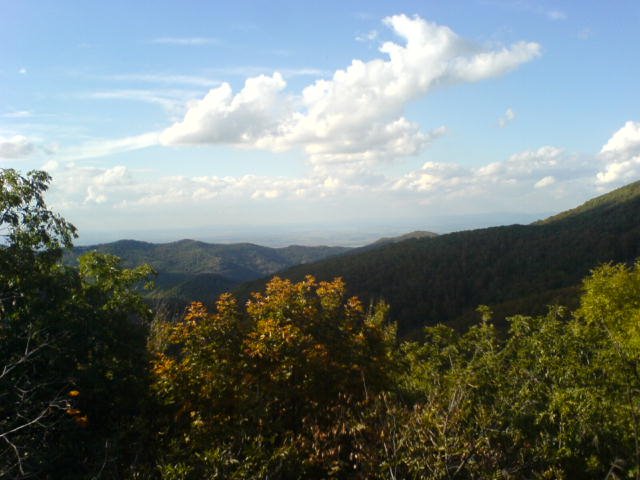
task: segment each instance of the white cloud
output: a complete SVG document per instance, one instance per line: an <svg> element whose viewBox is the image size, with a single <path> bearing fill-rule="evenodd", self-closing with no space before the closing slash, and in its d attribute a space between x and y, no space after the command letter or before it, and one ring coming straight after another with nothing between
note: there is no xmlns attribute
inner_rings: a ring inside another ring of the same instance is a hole
<svg viewBox="0 0 640 480"><path fill-rule="evenodd" d="M511 122L515 119L516 115L514 111L510 106L498 120L498 124L500 128L504 128L507 124Z"/></svg>
<svg viewBox="0 0 640 480"><path fill-rule="evenodd" d="M624 126L614 133L612 137L608 141L601 149L601 154L629 154L640 153L640 122L627 121Z"/></svg>
<svg viewBox="0 0 640 480"><path fill-rule="evenodd" d="M488 197L507 198L517 193L524 194L531 191L532 184L536 189L552 186L555 182L566 184L577 180L584 183L593 183L596 167L592 159L586 160L574 155L569 155L561 149L551 146L545 146L535 150L528 150L511 155L508 159L473 168L465 167L459 164L427 162L419 169L409 173L396 180L392 189L427 193L433 196L452 194L458 196L482 194Z"/></svg>
<svg viewBox="0 0 640 480"><path fill-rule="evenodd" d="M597 183L601 185L618 184L628 182L640 178L640 122L627 121L623 127L616 131L600 151L600 157L604 163L602 170L597 175Z"/></svg>
<svg viewBox="0 0 640 480"><path fill-rule="evenodd" d="M18 73L22 75L26 75L27 73L27 69L23 67L18 70Z"/></svg>
<svg viewBox="0 0 640 480"><path fill-rule="evenodd" d="M193 102L182 121L165 130L160 137L163 144L231 143L236 144L252 144L257 142L271 131L277 129L287 109L286 100L279 95L287 84L279 73L275 73L272 77L262 76L247 79L243 88L238 94L233 95L230 84L226 83L210 91L203 100Z"/></svg>
<svg viewBox="0 0 640 480"><path fill-rule="evenodd" d="M60 165L57 161L54 160L50 160L44 163L41 167L41 169L46 171L52 174L53 173L58 169Z"/></svg>
<svg viewBox="0 0 640 480"><path fill-rule="evenodd" d="M30 140L26 137L21 135L15 135L11 137L0 137L0 159L19 159L29 157L36 149L36 147L32 140Z"/></svg>
<svg viewBox="0 0 640 480"><path fill-rule="evenodd" d="M86 194L83 201L84 204L105 204L108 200L108 194L115 193L122 193L129 185L133 184L133 180L129 171L125 166L116 166L108 169L86 168L80 170L80 185L86 188ZM86 186L81 184L84 180ZM82 179L82 174L84 174L84 179Z"/></svg>
<svg viewBox="0 0 640 480"><path fill-rule="evenodd" d="M235 95L227 83L209 91L204 99L191 105L182 121L176 123L163 132L161 139L164 144L208 144L225 143L278 151L301 147L314 163L333 162L367 162L418 154L433 137L432 133L422 133L420 126L404 117L403 112L408 103L427 94L433 88L452 84L477 81L503 74L540 55L540 46L535 43L520 42L510 46L496 49L486 48L464 40L447 27L426 21L420 18L397 15L385 19L385 24L403 40L403 44L387 41L379 49L386 57L368 61L354 60L345 70L337 70L330 80L318 80L304 88L298 96L285 93L286 83L280 73L247 79L242 90Z"/></svg>
<svg viewBox="0 0 640 480"><path fill-rule="evenodd" d="M637 179L640 172L639 166L640 162L640 158L637 157L632 159L612 162L605 166L604 170L597 174L597 183L603 185L618 183L625 183L633 179Z"/></svg>
<svg viewBox="0 0 640 480"><path fill-rule="evenodd" d="M102 204L106 202L108 198L105 194L100 192L97 188L90 184L87 188L87 194L85 198L84 203L89 203Z"/></svg>
<svg viewBox="0 0 640 480"><path fill-rule="evenodd" d="M158 44L172 45L179 46L193 46L216 45L220 43L218 39L210 37L162 37L153 39L151 43Z"/></svg>
<svg viewBox="0 0 640 480"><path fill-rule="evenodd" d="M281 194L282 193L278 190L274 189L270 190L256 190L251 196L252 199L258 199L262 198L269 199L273 199L278 198Z"/></svg>
<svg viewBox="0 0 640 480"><path fill-rule="evenodd" d="M494 178L499 178L505 180L521 180L523 179L528 181L544 172L556 172L568 169L573 170L575 162L565 155L563 150L559 148L551 146L544 146L534 150L530 150L511 155L506 161L491 163L476 170L479 175Z"/></svg>
<svg viewBox="0 0 640 480"><path fill-rule="evenodd" d="M138 172L121 165L108 168L88 167L71 163L47 162L46 169L54 173L54 182L52 190L53 202L68 208L78 208L90 204L100 204L109 208L145 207L158 208L169 205L200 205L204 202L216 201L220 198L235 201L272 200L281 197L300 196L301 192L307 193L316 192L322 187L322 179L270 177L247 175L234 177L202 176L193 177L179 176L166 176L157 178L150 172Z"/></svg>
<svg viewBox="0 0 640 480"><path fill-rule="evenodd" d="M110 168L88 167L79 166L72 162L49 161L42 168L53 174L53 181L50 194L51 202L59 208L81 207L88 204L105 204L109 201L119 201L123 191L118 189L119 184L128 184L131 180L127 168L120 166Z"/></svg>
<svg viewBox="0 0 640 480"><path fill-rule="evenodd" d="M446 163L426 162L421 168L405 175L394 183L392 188L395 190L404 190L421 192L428 191L436 191L441 194L456 189L460 189L473 183L473 175L472 171L456 164L450 163Z"/></svg>

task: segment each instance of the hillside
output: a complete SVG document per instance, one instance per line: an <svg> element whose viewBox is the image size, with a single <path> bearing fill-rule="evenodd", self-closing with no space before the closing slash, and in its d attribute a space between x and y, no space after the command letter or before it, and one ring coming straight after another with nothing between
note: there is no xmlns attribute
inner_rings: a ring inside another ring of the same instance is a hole
<svg viewBox="0 0 640 480"><path fill-rule="evenodd" d="M612 191L606 194L596 197L573 209L571 209L535 223L543 225L560 222L564 220L571 221L587 221L599 212L609 211L613 207L631 202L637 199L640 195L640 181L638 181Z"/></svg>
<svg viewBox="0 0 640 480"><path fill-rule="evenodd" d="M229 244L213 244L192 240L182 240L175 242L159 244L130 240L121 240L115 242L90 246L74 248L65 260L69 263L74 263L78 256L89 251L95 251L116 255L122 259L124 267L131 267L145 263L152 265L157 270L156 287L149 297L177 304L183 304L194 300L211 301L224 291L228 291L243 282L270 275L282 269L296 265L312 262L348 251L347 247L329 247L323 246L311 247L294 245L281 248L271 248L247 243Z"/></svg>
<svg viewBox="0 0 640 480"><path fill-rule="evenodd" d="M531 305L539 305L538 299L542 298L551 303L558 301L572 301L578 291L575 287L591 269L605 262L630 262L640 255L640 181L589 201L580 207L529 225L514 225L459 232L428 238L411 239L344 256L326 259L312 264L290 268L280 273L282 277L299 280L309 273L324 281L339 276L344 278L351 293L369 301L385 300L391 304L391 316L399 321L400 331L406 334L426 325L447 322L463 328L478 304L496 305L503 316L517 312L533 313ZM262 281L242 286L241 294L261 288ZM537 299L528 303L527 298Z"/></svg>
<svg viewBox="0 0 640 480"><path fill-rule="evenodd" d="M421 238L431 238L437 236L437 234L432 232L428 231L417 230L401 235L393 237L383 237L369 244L359 248L354 251L360 251L369 250L380 247L384 245L396 243L401 242L407 240Z"/></svg>

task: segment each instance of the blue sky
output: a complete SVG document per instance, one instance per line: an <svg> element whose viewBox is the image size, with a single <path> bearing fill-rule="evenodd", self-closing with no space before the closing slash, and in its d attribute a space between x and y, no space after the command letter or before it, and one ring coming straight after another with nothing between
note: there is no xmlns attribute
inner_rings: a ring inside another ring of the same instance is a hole
<svg viewBox="0 0 640 480"><path fill-rule="evenodd" d="M271 232L334 231L333 244L348 232L420 228L440 231L474 225L472 217L492 224L527 219L571 207L597 194L640 178L640 111L638 46L640 42L640 4L634 1L552 2L489 0L438 2L342 1L338 2L246 1L85 2L0 0L0 168L47 169L54 178L48 202L77 225L86 240L127 236L150 240L183 236L240 239Z"/></svg>

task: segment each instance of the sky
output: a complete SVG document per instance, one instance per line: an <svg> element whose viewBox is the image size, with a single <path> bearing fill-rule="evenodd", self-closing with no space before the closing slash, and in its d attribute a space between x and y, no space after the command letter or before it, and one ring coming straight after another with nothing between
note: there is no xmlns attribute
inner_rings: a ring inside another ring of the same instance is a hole
<svg viewBox="0 0 640 480"><path fill-rule="evenodd" d="M531 221L568 208L640 178L640 3L636 1L535 1L531 0L407 1L348 0L315 2L285 1L64 1L0 0L0 168L45 169L54 178L46 201L80 229L80 243L129 238L154 241L184 238L337 244L364 241L364 237L419 229L440 232L495 224Z"/></svg>

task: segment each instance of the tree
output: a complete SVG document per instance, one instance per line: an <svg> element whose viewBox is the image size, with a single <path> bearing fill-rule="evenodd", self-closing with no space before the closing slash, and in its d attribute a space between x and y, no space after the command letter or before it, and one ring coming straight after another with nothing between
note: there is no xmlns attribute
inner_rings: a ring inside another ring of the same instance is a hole
<svg viewBox="0 0 640 480"><path fill-rule="evenodd" d="M70 247L76 234L75 227L46 207L43 196L51 178L44 172L30 172L24 177L14 170L1 170L0 175L0 229L3 239L0 252L0 392L0 476L24 477L37 475L64 478L85 477L102 471L118 477L132 462L120 440L132 431L143 403L146 365L145 338L150 311L142 302L135 290L152 272L149 266L130 270L122 269L117 258L91 254L82 259L78 269L62 264L63 249Z"/></svg>
<svg viewBox="0 0 640 480"><path fill-rule="evenodd" d="M0 170L0 233L3 239L0 249L0 357L3 361L0 383L0 437L3 444L0 451L0 475L12 472L15 476L26 474L24 463L30 446L35 447L34 430L46 428L70 406L62 384L53 388L49 379L31 373L37 369L38 361L55 349L54 333L43 323L47 310L63 297L66 284L70 280L64 268L59 265L63 249L70 246L76 229L59 216L47 209L43 197L51 178L44 172L30 172L24 177L14 170Z"/></svg>
<svg viewBox="0 0 640 480"><path fill-rule="evenodd" d="M640 263L632 268L624 265L605 265L595 270L585 279L579 308L571 315L562 307L550 307L547 315L536 317L516 316L509 319L510 327L507 337L501 339L491 325L484 309L482 322L461 335L444 326L426 328L424 342L404 343L403 350L408 369L400 380L410 407L400 434L399 460L409 478L606 478L639 478L640 357Z"/></svg>
<svg viewBox="0 0 640 480"><path fill-rule="evenodd" d="M368 405L390 388L394 368L395 326L386 322L386 308L381 305L367 312L356 298L345 299L345 284L340 280L319 283L311 276L296 284L277 278L270 281L264 293L255 293L243 312L231 295L220 296L216 313L209 313L202 304L193 303L180 323L164 328L166 339L154 362L155 388L167 408L166 445L162 468L166 478L341 478L366 475L367 470L376 467L368 461L370 427L363 423Z"/></svg>

